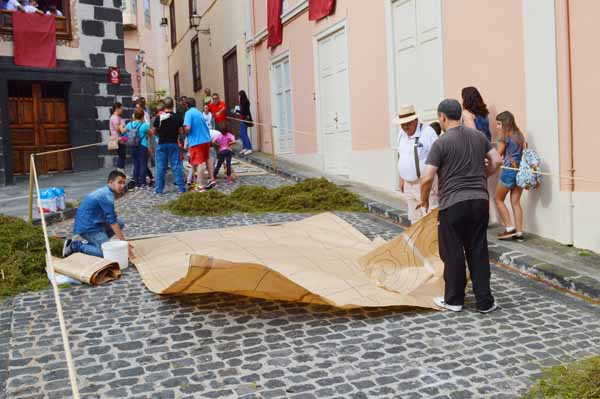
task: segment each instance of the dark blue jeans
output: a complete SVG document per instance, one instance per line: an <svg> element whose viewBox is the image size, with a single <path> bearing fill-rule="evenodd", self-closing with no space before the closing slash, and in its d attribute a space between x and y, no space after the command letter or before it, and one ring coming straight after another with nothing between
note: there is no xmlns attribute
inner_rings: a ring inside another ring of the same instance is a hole
<svg viewBox="0 0 600 399"><path fill-rule="evenodd" d="M110 225L106 224L103 231L97 231L85 233L81 233L80 236L86 240L86 243L81 241L73 240L71 244L71 249L75 252L80 252L92 256L99 257L103 257L102 244L109 241L115 234ZM117 222L122 230L125 225L121 220L117 220Z"/></svg>
<svg viewBox="0 0 600 399"><path fill-rule="evenodd" d="M214 175L215 179L218 175L220 169L224 161L226 162L226 174L227 176L231 176L231 167L232 151L228 150L224 150L218 154L218 160L214 173Z"/></svg>
<svg viewBox="0 0 600 399"><path fill-rule="evenodd" d="M248 135L248 127L247 127L245 122L240 122L240 137L242 141L243 147L243 149L247 150L251 150L252 149L252 145L250 139Z"/></svg>
<svg viewBox="0 0 600 399"><path fill-rule="evenodd" d="M136 186L141 187L146 185L146 180L148 165L148 149L142 145L132 148L133 170L133 178Z"/></svg>
<svg viewBox="0 0 600 399"><path fill-rule="evenodd" d="M125 167L126 160L127 148L126 144L119 142L118 147L118 149L117 154L118 152L117 168L122 169L126 168Z"/></svg>
<svg viewBox="0 0 600 399"><path fill-rule="evenodd" d="M165 177L168 164L170 164L176 186L177 185L179 192L185 192L186 190L183 175L183 169L182 162L180 159L180 149L177 143L157 144L156 151L156 193L161 194L163 193L165 182Z"/></svg>

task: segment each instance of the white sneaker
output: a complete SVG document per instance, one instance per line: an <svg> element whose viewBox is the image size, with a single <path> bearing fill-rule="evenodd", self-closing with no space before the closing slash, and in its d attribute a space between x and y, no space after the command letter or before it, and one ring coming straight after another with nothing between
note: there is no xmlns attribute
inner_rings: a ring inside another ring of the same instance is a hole
<svg viewBox="0 0 600 399"><path fill-rule="evenodd" d="M67 238L67 239L64 240L62 251L62 258L65 258L69 256L73 253L73 251L71 247L72 240Z"/></svg>
<svg viewBox="0 0 600 399"><path fill-rule="evenodd" d="M246 155L248 150L246 149L244 149L240 151L241 156L242 155Z"/></svg>
<svg viewBox="0 0 600 399"><path fill-rule="evenodd" d="M495 301L494 304L489 308L485 310L479 310L479 313L483 314L487 314L492 312L499 308L496 303Z"/></svg>
<svg viewBox="0 0 600 399"><path fill-rule="evenodd" d="M463 310L463 306L459 305L452 305L446 304L444 298L442 297L437 297L433 299L434 304L439 307L445 309L455 312L459 312Z"/></svg>
<svg viewBox="0 0 600 399"><path fill-rule="evenodd" d="M247 151L246 149L245 155L249 155L253 153L253 151L249 149Z"/></svg>

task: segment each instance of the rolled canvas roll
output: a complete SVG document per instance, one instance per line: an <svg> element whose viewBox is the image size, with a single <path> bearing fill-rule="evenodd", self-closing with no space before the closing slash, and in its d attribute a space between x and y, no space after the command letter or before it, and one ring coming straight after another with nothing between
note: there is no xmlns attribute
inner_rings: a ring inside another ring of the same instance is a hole
<svg viewBox="0 0 600 399"><path fill-rule="evenodd" d="M116 262L80 253L76 253L64 259L57 258L53 258L53 263L55 272L75 279L89 285L99 285L120 278L121 272L118 262Z"/></svg>

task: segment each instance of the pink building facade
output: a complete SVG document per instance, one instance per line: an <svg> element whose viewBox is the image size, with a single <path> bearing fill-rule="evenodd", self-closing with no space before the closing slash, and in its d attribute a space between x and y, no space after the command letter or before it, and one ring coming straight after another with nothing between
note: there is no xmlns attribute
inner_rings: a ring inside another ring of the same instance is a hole
<svg viewBox="0 0 600 399"><path fill-rule="evenodd" d="M594 47L600 28L589 15L600 15L600 4L591 1L547 0L541 2L480 0L384 0L373 2L338 0L333 14L317 22L308 20L308 0L284 0L283 20L283 43L275 48L267 48L267 1L249 0L249 34L246 38L248 88L258 124L253 139L262 151L317 168L325 174L337 175L391 191L397 188L395 140L398 132L391 121L400 105L412 103L417 106L423 122L435 121L437 104L445 97L459 98L462 87L477 86L491 110L492 133L496 136L494 118L497 113L508 109L514 113L532 148L540 154L545 172L584 179L545 177L541 189L524 193L526 230L561 242L600 251L600 212L595 205L600 202L600 175L595 161L600 142L600 135L595 133L595 93L600 92L600 77L594 70L597 63ZM497 178L490 180L490 192L495 186Z"/></svg>

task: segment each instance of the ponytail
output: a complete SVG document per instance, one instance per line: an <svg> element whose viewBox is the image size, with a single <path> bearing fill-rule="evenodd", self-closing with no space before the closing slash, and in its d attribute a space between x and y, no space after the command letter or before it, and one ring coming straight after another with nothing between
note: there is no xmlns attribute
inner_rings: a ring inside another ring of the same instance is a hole
<svg viewBox="0 0 600 399"><path fill-rule="evenodd" d="M112 105L111 110L111 114L114 114L117 109L122 108L122 103L118 102L116 102Z"/></svg>

